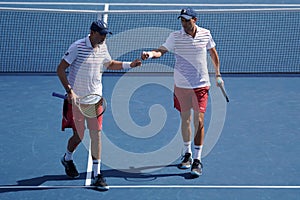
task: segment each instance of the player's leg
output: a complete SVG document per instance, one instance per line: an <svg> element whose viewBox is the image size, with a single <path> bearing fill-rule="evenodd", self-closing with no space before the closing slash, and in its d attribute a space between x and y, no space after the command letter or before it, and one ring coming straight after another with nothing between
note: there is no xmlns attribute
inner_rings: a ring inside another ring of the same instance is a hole
<svg viewBox="0 0 300 200"><path fill-rule="evenodd" d="M66 117L68 118L69 122L69 128L73 128L73 134L69 139L68 141L66 153L64 155L61 159L61 163L64 165L66 174L70 177L73 178L78 178L79 174L73 161L73 155L77 147L81 142L84 136L85 125L84 122L84 117L76 107L72 107L71 103L69 106Z"/></svg>
<svg viewBox="0 0 300 200"><path fill-rule="evenodd" d="M201 160L202 152L204 141L204 136L205 132L204 125L204 113L200 112L194 112L194 128L195 132L194 137L194 146L193 157L194 163L196 162L197 164L197 161L199 166L200 162L202 166ZM199 173L200 174L203 172ZM197 167L196 165L195 167Z"/></svg>
<svg viewBox="0 0 300 200"><path fill-rule="evenodd" d="M191 107L192 107L190 95L189 96L190 91L188 89L180 88L179 88L175 86L174 91L174 107L180 112L181 124L181 130L183 141L183 151L184 153L182 162L178 165L178 168L182 169L186 169L190 168L192 160L191 141L192 137L191 122Z"/></svg>
<svg viewBox="0 0 300 200"><path fill-rule="evenodd" d="M102 172L100 170L101 162L101 153L102 149L101 142L101 131L95 130L90 130L91 146L91 154L93 162L93 176L95 177Z"/></svg>
<svg viewBox="0 0 300 200"><path fill-rule="evenodd" d="M102 145L101 136L102 124L103 116L99 116L101 117L90 119L88 119L88 127L90 131L91 145L91 152L93 163L93 175L92 186L96 186L97 189L102 190L108 190L109 188L101 172L101 161Z"/></svg>
<svg viewBox="0 0 300 200"><path fill-rule="evenodd" d="M191 142L192 135L191 122L191 111L189 110L190 111L182 112L180 113L181 121L181 130L182 136L184 143ZM187 147L186 150L186 152L188 152L190 151Z"/></svg>
<svg viewBox="0 0 300 200"><path fill-rule="evenodd" d="M191 171L192 175L197 176L201 176L202 172L203 165L201 161L202 152L204 141L204 136L205 132L204 127L204 118L207 105L208 95L208 87L204 87L206 88L202 88L194 89L195 95L193 98L193 102L194 118L193 116L194 122L194 131L195 129L194 138L194 145L193 158L193 162Z"/></svg>
<svg viewBox="0 0 300 200"><path fill-rule="evenodd" d="M194 142L193 161L192 167L191 169L191 173L192 175L197 177L201 175L203 166L201 161L201 157L204 140L204 113L194 112L194 127L195 131L194 138Z"/></svg>
<svg viewBox="0 0 300 200"><path fill-rule="evenodd" d="M187 169L191 167L192 160L191 141L192 137L191 120L191 111L189 110L190 111L182 112L180 113L181 121L181 130L184 146L184 154L182 162L180 163L178 167L181 169Z"/></svg>
<svg viewBox="0 0 300 200"><path fill-rule="evenodd" d="M194 138L194 145L197 146L203 146L204 140L205 129L204 128L204 113L200 112L194 112L194 131L195 129ZM194 157L200 160L199 155L196 155L199 157ZM195 154L194 156L196 156Z"/></svg>

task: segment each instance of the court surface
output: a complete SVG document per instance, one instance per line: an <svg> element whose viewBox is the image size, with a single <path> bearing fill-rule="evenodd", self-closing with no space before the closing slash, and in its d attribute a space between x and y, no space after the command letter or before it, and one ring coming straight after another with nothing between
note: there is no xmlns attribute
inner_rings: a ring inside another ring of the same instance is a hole
<svg viewBox="0 0 300 200"><path fill-rule="evenodd" d="M300 130L299 121L300 105L299 76L276 75L252 76L237 76L225 75L223 79L231 102L227 104L219 89L212 85L205 121L206 133L203 163L204 167L202 176L195 179L189 175L189 170L179 170L176 166L180 161L181 146L179 133L180 123L178 112L173 108L172 77L169 73L147 75L143 74L130 75L126 74L107 74L103 75L104 93L108 103L108 108L104 115L103 130L103 140L102 171L110 187L108 192L99 192L87 186L90 181L90 165L88 136L78 148L74 156L74 160L81 177L75 180L70 179L66 176L60 159L66 149L67 141L71 134L70 129L62 133L61 126L62 100L51 96L52 92L64 92L56 75L45 75L5 74L1 73L0 78L1 109L0 122L0 200L25 199L37 199L42 200L65 199L77 200L82 199L130 199L134 200L177 199L280 199L295 200L300 198L300 163L299 152ZM247 3L284 3L289 4L300 3L295 1L267 0L263 1L217 0L209 3L230 3L234 4ZM180 1L154 0L150 3L183 3ZM207 1L186 0L185 3L208 3ZM128 3L146 3L138 0L127 0ZM101 2L115 3L123 1L106 0ZM82 2L81 0L65 1L68 2Z"/></svg>
<svg viewBox="0 0 300 200"><path fill-rule="evenodd" d="M230 101L226 107L224 127L211 151L203 158L204 174L199 178L194 179L189 176L189 171L179 170L176 166L181 160L170 154L153 157L153 164L146 159L150 152L154 152L171 143L179 126L179 117L172 104L172 91L158 80L171 80L166 84L171 84L172 77L168 75L152 76L151 80L156 80L157 84L147 82L147 76L127 76L128 85L122 83L125 75L114 75L106 74L103 79L104 93L110 105L117 102L114 98L121 100L126 106L126 95L118 93L119 90L126 91L135 80L144 80L128 99L130 116L135 123L136 129L143 130L139 134L134 131L129 135L117 125L118 118L110 106L105 114L103 131L106 137L114 146L104 146L102 170L111 189L106 192L99 192L85 186L88 181L88 149L85 144L81 144L75 154L74 159L81 174L79 179L71 180L65 176L60 159L65 150L71 131L60 132L62 100L50 96L53 91L64 92L56 76L4 75L0 76L1 106L1 117L0 124L1 130L0 167L0 200L13 199L140 199L262 199L298 199L300 195L299 169L300 163L298 142L300 138L299 131L300 94L298 87L300 83L299 77L248 77L228 76L224 77ZM149 115L152 106L159 104L165 111L161 114L154 113L156 117L166 114L165 122L157 134L143 138L143 134L150 134L142 128L152 124ZM212 123L212 109L214 94L220 92L218 88L212 87L206 120L206 128ZM139 154L139 161L134 164L122 155L116 155L115 147L118 147L130 156L135 153ZM162 165L156 164L171 157L173 157L173 162ZM176 153L181 147L172 147ZM225 101L221 95L218 100Z"/></svg>

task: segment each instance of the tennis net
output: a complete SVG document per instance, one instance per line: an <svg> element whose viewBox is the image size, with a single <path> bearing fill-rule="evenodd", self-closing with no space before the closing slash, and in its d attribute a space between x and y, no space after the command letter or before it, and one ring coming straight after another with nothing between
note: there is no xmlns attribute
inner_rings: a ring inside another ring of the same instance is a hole
<svg viewBox="0 0 300 200"><path fill-rule="evenodd" d="M0 24L2 32L0 43L0 73L54 73L62 56L72 42L88 35L91 22L99 18L104 18L114 34L107 38L107 44L113 59L130 61L139 57L142 51L156 48L163 44L170 32L181 28L180 22L177 18L181 8L168 10L166 5L163 10L152 10L144 8L143 10L74 10L23 8L0 8ZM300 41L299 37L300 29L300 8L293 8L285 9L274 7L266 9L196 9L198 16L198 25L210 30L216 43L221 63L221 73L300 73ZM147 68L137 68L132 71L161 72L171 72L174 64L174 58L172 54L167 54L162 58L147 61Z"/></svg>

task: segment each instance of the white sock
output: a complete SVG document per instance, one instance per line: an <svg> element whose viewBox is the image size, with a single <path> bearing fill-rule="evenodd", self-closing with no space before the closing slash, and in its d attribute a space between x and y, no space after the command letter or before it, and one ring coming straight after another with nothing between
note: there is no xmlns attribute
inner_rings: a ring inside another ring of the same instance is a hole
<svg viewBox="0 0 300 200"><path fill-rule="evenodd" d="M100 174L100 170L101 160L93 160L93 174L95 178L98 174Z"/></svg>
<svg viewBox="0 0 300 200"><path fill-rule="evenodd" d="M197 159L201 162L201 157L203 146L204 145L196 146L195 144L194 149L194 157L192 158Z"/></svg>
<svg viewBox="0 0 300 200"><path fill-rule="evenodd" d="M67 150L65 156L64 160L65 159L67 161L73 160L73 152L71 152Z"/></svg>
<svg viewBox="0 0 300 200"><path fill-rule="evenodd" d="M184 142L184 153L192 153L191 148L191 141L187 142Z"/></svg>

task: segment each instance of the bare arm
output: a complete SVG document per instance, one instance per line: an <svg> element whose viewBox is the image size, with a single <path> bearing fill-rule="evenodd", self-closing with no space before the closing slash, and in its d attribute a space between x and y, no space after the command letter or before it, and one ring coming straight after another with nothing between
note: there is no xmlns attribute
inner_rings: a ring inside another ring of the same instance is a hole
<svg viewBox="0 0 300 200"><path fill-rule="evenodd" d="M224 82L222 78L221 79L220 67L220 63L218 54L216 49L215 48L211 48L210 50L209 48L209 51L212 61L214 65L216 77L217 85L219 86L221 83L223 86Z"/></svg>
<svg viewBox="0 0 300 200"><path fill-rule="evenodd" d="M59 78L62 84L66 91L68 91L72 88L71 87L68 81L67 77L66 72L65 72L68 67L69 67L69 63L67 63L63 58L57 68L57 71L56 71Z"/></svg>
<svg viewBox="0 0 300 200"><path fill-rule="evenodd" d="M219 59L218 54L215 48L211 48L210 50L209 48L210 55L214 65L215 70L215 74L218 75L220 75L220 63Z"/></svg>
<svg viewBox="0 0 300 200"><path fill-rule="evenodd" d="M130 66L131 68L141 66L142 62L138 59L135 60L130 63L131 62L124 62L113 60L108 63L103 64L108 68L106 69L113 70L120 70L125 69L125 66L126 64Z"/></svg>
<svg viewBox="0 0 300 200"><path fill-rule="evenodd" d="M148 52L143 52L141 56L141 59L144 60L151 58L159 58L164 55L164 54L168 52L168 50L163 46L162 46L158 48Z"/></svg>
<svg viewBox="0 0 300 200"><path fill-rule="evenodd" d="M67 63L63 58L57 68L57 74L63 86L68 94L68 99L69 103L72 101L73 97L76 97L76 95L72 89L67 78L66 72L65 72L68 67L69 67L69 63Z"/></svg>

